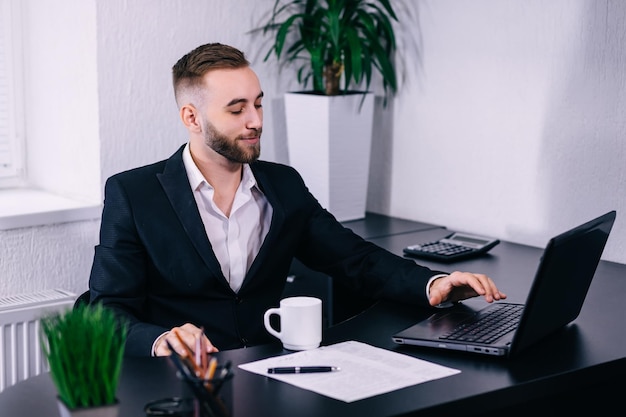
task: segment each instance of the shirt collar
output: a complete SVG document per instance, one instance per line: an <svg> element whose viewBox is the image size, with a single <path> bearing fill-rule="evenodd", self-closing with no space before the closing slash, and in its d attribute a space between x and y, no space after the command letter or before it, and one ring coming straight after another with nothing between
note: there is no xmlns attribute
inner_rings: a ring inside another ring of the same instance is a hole
<svg viewBox="0 0 626 417"><path fill-rule="evenodd" d="M192 156L191 156L189 143L187 143L183 151L183 161L189 182L192 190L197 190L203 183L212 188L212 186L206 180L193 160ZM242 189L249 189L256 188L260 193L260 189L249 165L250 164L243 164L243 170L241 184Z"/></svg>

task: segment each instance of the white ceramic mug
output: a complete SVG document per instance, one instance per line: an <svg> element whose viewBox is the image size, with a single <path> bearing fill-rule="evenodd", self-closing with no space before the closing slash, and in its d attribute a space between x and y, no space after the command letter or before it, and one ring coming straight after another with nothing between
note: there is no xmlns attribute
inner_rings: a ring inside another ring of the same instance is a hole
<svg viewBox="0 0 626 417"><path fill-rule="evenodd" d="M290 350L307 350L316 348L320 345L322 337L322 302L319 298L303 296L298 296L281 299L279 308L271 308L264 313L264 325L269 333L281 340L284 348ZM270 316L275 315L280 316L280 332L273 328L270 322Z"/></svg>

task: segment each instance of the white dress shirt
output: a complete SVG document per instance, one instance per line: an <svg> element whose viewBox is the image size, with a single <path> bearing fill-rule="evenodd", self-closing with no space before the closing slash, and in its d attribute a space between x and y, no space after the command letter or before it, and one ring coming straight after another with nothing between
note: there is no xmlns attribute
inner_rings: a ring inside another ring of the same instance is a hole
<svg viewBox="0 0 626 417"><path fill-rule="evenodd" d="M236 192L229 218L221 211L213 201L214 189L203 176L193 161L188 143L183 152L183 160L191 188L207 234L224 276L228 281L233 291L238 292L247 272L258 253L269 229L273 210L267 199L260 189L248 164L244 164L241 182Z"/></svg>

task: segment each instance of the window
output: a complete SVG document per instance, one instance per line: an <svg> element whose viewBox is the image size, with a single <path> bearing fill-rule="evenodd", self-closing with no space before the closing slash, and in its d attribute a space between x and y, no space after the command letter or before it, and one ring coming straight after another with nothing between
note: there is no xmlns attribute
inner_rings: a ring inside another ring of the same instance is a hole
<svg viewBox="0 0 626 417"><path fill-rule="evenodd" d="M97 78L96 6L94 1L70 0L55 2L13 0L0 0L0 238L3 230L98 219L101 212L101 198Z"/></svg>
<svg viewBox="0 0 626 417"><path fill-rule="evenodd" d="M0 0L0 188L14 185L20 181L23 167L22 152L23 147L21 142L23 138L21 131L21 99L22 93L21 72L21 34L19 8L16 2L5 0Z"/></svg>

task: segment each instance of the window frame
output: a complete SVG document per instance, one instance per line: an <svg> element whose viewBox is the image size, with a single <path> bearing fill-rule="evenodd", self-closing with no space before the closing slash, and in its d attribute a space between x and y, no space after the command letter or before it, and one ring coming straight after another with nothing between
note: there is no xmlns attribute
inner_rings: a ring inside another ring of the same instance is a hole
<svg viewBox="0 0 626 417"><path fill-rule="evenodd" d="M24 186L26 182L25 157L24 113L23 108L24 91L23 74L24 70L23 55L23 33L21 7L21 2L14 0L0 0L0 20L2 33L0 33L0 60L4 65L0 65L0 100L4 101L0 105L0 118L5 122L0 122L0 146L3 146L7 154L5 159L0 160L0 189Z"/></svg>

